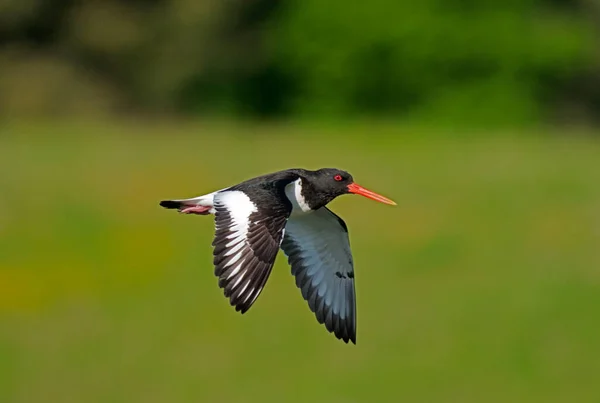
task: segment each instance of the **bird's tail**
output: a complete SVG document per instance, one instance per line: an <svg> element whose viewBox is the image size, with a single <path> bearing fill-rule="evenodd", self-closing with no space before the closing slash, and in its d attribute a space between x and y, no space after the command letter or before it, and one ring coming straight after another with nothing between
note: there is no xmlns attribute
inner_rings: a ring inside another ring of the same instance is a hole
<svg viewBox="0 0 600 403"><path fill-rule="evenodd" d="M183 202L178 200L164 200L160 202L160 206L161 206L168 209L179 209L183 206Z"/></svg>
<svg viewBox="0 0 600 403"><path fill-rule="evenodd" d="M177 209L179 212L187 214L197 214L201 215L214 214L215 212L213 205L213 198L214 194L210 194L188 199L164 200L160 202L160 206L169 209Z"/></svg>

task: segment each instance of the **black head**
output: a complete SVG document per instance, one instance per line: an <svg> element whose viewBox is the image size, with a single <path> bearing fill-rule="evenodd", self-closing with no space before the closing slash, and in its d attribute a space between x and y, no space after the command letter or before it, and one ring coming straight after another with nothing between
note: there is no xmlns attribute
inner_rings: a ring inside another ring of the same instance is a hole
<svg viewBox="0 0 600 403"><path fill-rule="evenodd" d="M332 196L332 199L338 196L349 193L348 187L353 181L352 175L345 171L333 168L322 168L314 172L314 177L311 181L317 190L322 193Z"/></svg>
<svg viewBox="0 0 600 403"><path fill-rule="evenodd" d="M393 201L366 189L356 184L351 174L342 170L334 168L323 168L312 172L309 179L310 183L311 193L312 208L318 208L327 204L337 197L341 195L352 193L353 194L359 194L377 201L393 205L397 205Z"/></svg>

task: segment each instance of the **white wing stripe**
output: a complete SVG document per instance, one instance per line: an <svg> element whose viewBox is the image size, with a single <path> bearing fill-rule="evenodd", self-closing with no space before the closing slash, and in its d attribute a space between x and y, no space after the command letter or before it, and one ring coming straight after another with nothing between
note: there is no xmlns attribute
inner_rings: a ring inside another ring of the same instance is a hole
<svg viewBox="0 0 600 403"><path fill-rule="evenodd" d="M237 262L241 257L243 253L244 252L240 251L223 266L227 267L230 266Z"/></svg>
<svg viewBox="0 0 600 403"><path fill-rule="evenodd" d="M238 239L242 237L247 229L248 228L239 229L235 228L239 226L239 223L238 225L232 226L229 229L236 232L233 232L225 237L227 239Z"/></svg>
<svg viewBox="0 0 600 403"><path fill-rule="evenodd" d="M230 256L232 255L239 250L244 246L244 238L237 238L230 242L227 242L227 246L226 244L225 247L230 248L227 252L225 252L225 256ZM231 248L234 244L235 245L233 248Z"/></svg>
<svg viewBox="0 0 600 403"><path fill-rule="evenodd" d="M236 289L234 288L240 283L243 278L245 273L240 273L239 277L236 280L232 286L232 289Z"/></svg>
<svg viewBox="0 0 600 403"><path fill-rule="evenodd" d="M252 279L248 279L248 280L239 293L240 295L243 294L246 289L249 285ZM243 302L247 301L245 300L250 296L250 292L246 297Z"/></svg>
<svg viewBox="0 0 600 403"><path fill-rule="evenodd" d="M216 218L216 230L213 247L215 274L219 279L219 286L223 289L226 296L237 311L246 312L260 294L271 272L287 217L285 210L273 215L258 208L254 201L244 192L236 190L226 190L214 196L214 203Z"/></svg>
<svg viewBox="0 0 600 403"><path fill-rule="evenodd" d="M239 271L241 267L244 263L244 261L243 261L239 263L236 268L232 270L232 272L228 275L227 279L231 278L233 276ZM236 260L233 260L225 264L224 267L234 266L232 265L238 260L234 258ZM241 253L240 251L239 256L241 256L242 252Z"/></svg>
<svg viewBox="0 0 600 403"><path fill-rule="evenodd" d="M226 191L219 194L218 202L226 206L230 214L233 224L228 227L231 233L226 236L226 239L233 239L224 246L229 247L236 244L239 242L243 244L239 248L229 252L234 253L242 247L247 234L249 226L249 218L252 213L257 211L257 207L245 193L240 191Z"/></svg>

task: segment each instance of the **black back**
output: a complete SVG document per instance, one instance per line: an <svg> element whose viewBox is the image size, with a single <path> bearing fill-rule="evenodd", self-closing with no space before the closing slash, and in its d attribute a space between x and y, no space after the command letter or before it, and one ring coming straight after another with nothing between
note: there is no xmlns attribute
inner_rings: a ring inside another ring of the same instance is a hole
<svg viewBox="0 0 600 403"><path fill-rule="evenodd" d="M311 209L316 210L326 205L338 196L349 193L347 187L354 180L348 172L334 168L323 168L313 171L300 168L295 168L264 175L250 179L233 186L228 190L241 190L250 196L255 203L263 208L268 209L270 203L275 203L279 209L281 203L291 206L285 194L285 186L298 179L302 180L302 195Z"/></svg>

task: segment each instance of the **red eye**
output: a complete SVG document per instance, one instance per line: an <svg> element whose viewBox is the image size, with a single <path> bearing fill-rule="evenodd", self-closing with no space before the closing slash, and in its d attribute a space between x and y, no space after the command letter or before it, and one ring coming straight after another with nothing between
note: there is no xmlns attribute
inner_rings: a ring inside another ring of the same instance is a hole
<svg viewBox="0 0 600 403"><path fill-rule="evenodd" d="M342 181L342 179L343 179L341 175L338 174L334 176L334 180L337 181Z"/></svg>

